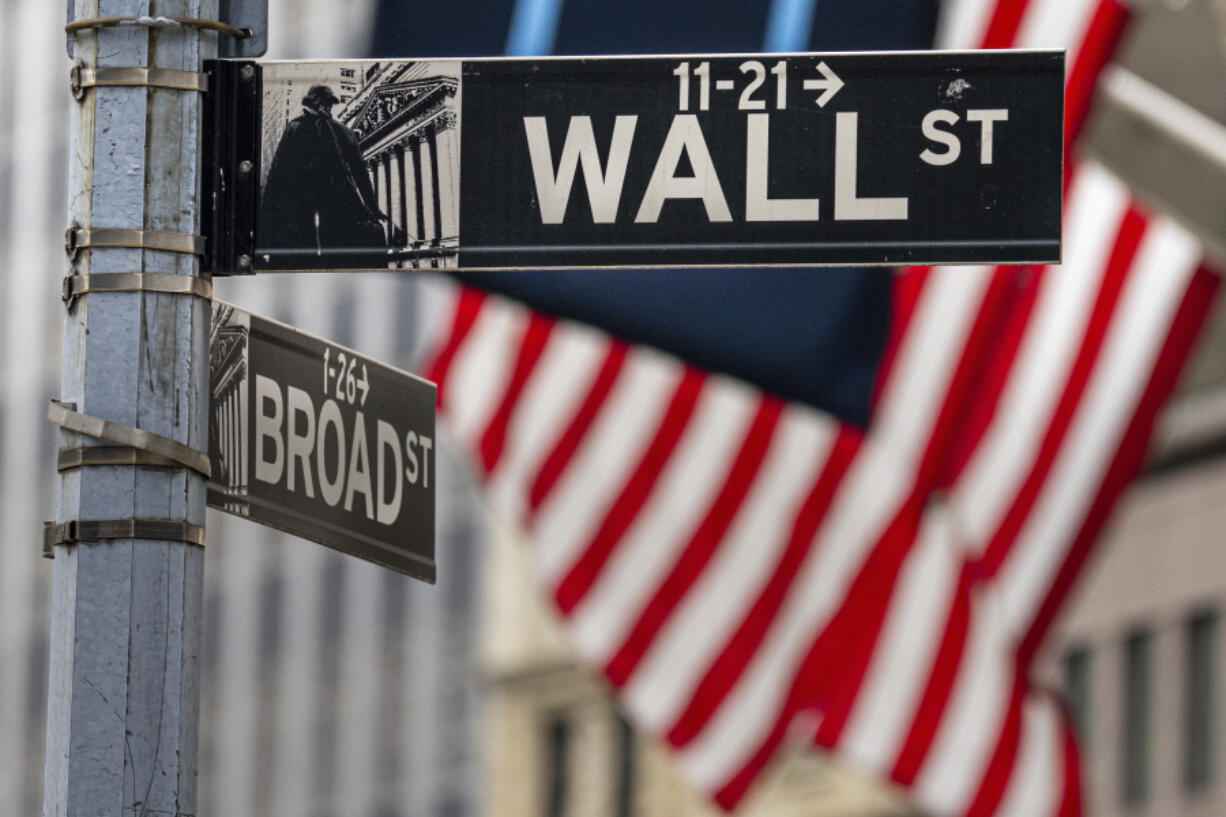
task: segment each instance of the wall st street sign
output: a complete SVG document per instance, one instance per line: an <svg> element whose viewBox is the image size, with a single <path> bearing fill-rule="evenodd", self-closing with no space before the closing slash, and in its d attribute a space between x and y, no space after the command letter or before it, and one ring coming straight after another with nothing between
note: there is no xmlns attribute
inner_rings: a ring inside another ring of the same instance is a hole
<svg viewBox="0 0 1226 817"><path fill-rule="evenodd" d="M210 341L210 454L212 477L207 490L210 505L431 582L435 580L434 537L435 454L434 449L435 385L374 361L348 349L219 302L214 302Z"/></svg>
<svg viewBox="0 0 1226 817"><path fill-rule="evenodd" d="M726 266L908 263L1053 262L1060 259L1064 53L1052 50L433 61L213 63L208 132L209 262L215 274L281 269L492 268Z"/></svg>

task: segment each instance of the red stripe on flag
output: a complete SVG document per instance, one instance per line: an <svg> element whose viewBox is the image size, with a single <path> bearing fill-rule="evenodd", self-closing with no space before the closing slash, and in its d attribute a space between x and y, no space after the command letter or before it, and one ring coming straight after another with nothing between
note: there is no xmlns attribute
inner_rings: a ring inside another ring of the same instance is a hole
<svg viewBox="0 0 1226 817"><path fill-rule="evenodd" d="M953 484L964 468L989 427L1032 314L1043 276L1048 274L1046 267L1001 267L996 274L1008 279L1011 292L1006 296L1002 314L997 319L999 327L996 343L996 353L984 356L984 365L976 376L975 399L966 401L940 474L937 478L938 487L947 487Z"/></svg>
<svg viewBox="0 0 1226 817"><path fill-rule="evenodd" d="M997 809L1006 791L1013 772L1021 743L1025 694L1026 687L1019 671L1015 677L1006 715L999 738L976 795L966 813L968 817L990 817Z"/></svg>
<svg viewBox="0 0 1226 817"><path fill-rule="evenodd" d="M1129 11L1114 0L1102 0L1097 7L1088 27L1086 36L1070 69L1066 84L1065 105L1065 127L1064 140L1066 147L1071 148L1080 134L1091 105L1091 101L1100 73L1109 61L1122 34L1129 17ZM1072 163L1066 158L1066 174L1071 171Z"/></svg>
<svg viewBox="0 0 1226 817"><path fill-rule="evenodd" d="M536 512L551 492L562 476L591 425L598 415L624 366L629 348L624 342L612 341L605 357L582 404L550 451L532 482L529 492L529 503L530 513Z"/></svg>
<svg viewBox="0 0 1226 817"><path fill-rule="evenodd" d="M954 592L953 602L941 642L933 662L933 667L906 738L889 777L905 786L913 783L934 740L947 702L953 688L967 643L970 627L971 608L970 604L971 572L968 565L964 565Z"/></svg>
<svg viewBox="0 0 1226 817"><path fill-rule="evenodd" d="M583 554L558 585L555 596L559 609L565 614L569 614L592 586L604 565L650 495L652 489L687 427L706 379L705 373L687 367L676 389L656 434L636 469L607 513L597 533Z"/></svg>
<svg viewBox="0 0 1226 817"><path fill-rule="evenodd" d="M463 288L458 297L449 335L438 354L434 358L433 364L428 368L427 379L435 382L438 386L437 405L440 411L446 406L446 378L455 356L469 334L479 314L486 297L485 293L473 289Z"/></svg>
<svg viewBox="0 0 1226 817"><path fill-rule="evenodd" d="M1019 531L1031 514L1043 486L1060 451L1093 371L1146 225L1145 219L1134 209L1130 209L1123 219L1076 359L1066 381L1063 392L1050 420L1030 471L989 543L984 549L978 570L981 576L995 575L1017 538ZM1055 274L1073 274L1058 270Z"/></svg>
<svg viewBox="0 0 1226 817"><path fill-rule="evenodd" d="M995 49L1008 48L1012 46L1016 37L1022 18L1027 6L1028 0L998 0L996 8L985 34L981 47L987 49Z"/></svg>
<svg viewBox="0 0 1226 817"><path fill-rule="evenodd" d="M899 349L922 292L931 275L931 267L914 267L895 275L892 288L892 312L887 343L877 374L872 400L874 407L878 404L881 392L887 382Z"/></svg>
<svg viewBox="0 0 1226 817"><path fill-rule="evenodd" d="M627 639L605 668L606 674L615 686L620 686L625 683L663 625L713 556L742 504L764 460L783 408L783 403L775 397L764 397L719 493L667 577L643 611Z"/></svg>
<svg viewBox="0 0 1226 817"><path fill-rule="evenodd" d="M479 449L482 464L487 474L492 473L500 458L505 446L507 427L514 409L532 372L540 358L556 321L539 313L533 312L518 349L515 366L500 403L482 436Z"/></svg>
<svg viewBox="0 0 1226 817"><path fill-rule="evenodd" d="M1204 324L1222 281L1218 276L1202 267L1196 271L1173 319L1170 332L1159 354L1153 373L1089 512L1019 648L1019 664L1028 666L1087 559L1116 499L1140 469L1147 452L1154 423L1160 409L1173 390L1180 372Z"/></svg>
<svg viewBox="0 0 1226 817"><path fill-rule="evenodd" d="M1061 719L1063 734L1063 787L1056 817L1078 817L1081 813L1082 796L1081 789L1081 766L1077 740L1067 711L1062 708Z"/></svg>
<svg viewBox="0 0 1226 817"><path fill-rule="evenodd" d="M767 584L743 622L704 674L685 710L665 737L671 745L681 746L693 739L731 689L763 640L812 546L818 529L847 470L861 449L862 433L848 425L840 431L820 474L797 514L788 543Z"/></svg>

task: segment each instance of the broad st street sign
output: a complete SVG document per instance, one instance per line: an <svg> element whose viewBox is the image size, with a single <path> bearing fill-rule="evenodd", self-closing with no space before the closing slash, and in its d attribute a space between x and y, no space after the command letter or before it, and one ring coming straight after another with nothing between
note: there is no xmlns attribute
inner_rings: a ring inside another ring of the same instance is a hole
<svg viewBox="0 0 1226 817"><path fill-rule="evenodd" d="M213 62L206 146L209 264L214 273L317 269L624 267L1056 262L1060 257L1064 56L1056 51L984 51L437 61Z"/></svg>
<svg viewBox="0 0 1226 817"><path fill-rule="evenodd" d="M323 544L434 583L435 385L374 361L345 348L215 300L210 339L210 454L212 477L207 488L209 505Z"/></svg>

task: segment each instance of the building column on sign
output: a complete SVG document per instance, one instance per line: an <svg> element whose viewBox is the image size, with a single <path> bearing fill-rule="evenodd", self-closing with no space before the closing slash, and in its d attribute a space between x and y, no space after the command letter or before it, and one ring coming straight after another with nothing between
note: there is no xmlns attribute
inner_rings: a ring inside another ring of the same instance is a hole
<svg viewBox="0 0 1226 817"><path fill-rule="evenodd" d="M424 241L426 234L424 206L423 183L421 147L421 143L414 133L410 138L409 146L412 152L412 166L414 181L414 208L416 219L416 237L418 241Z"/></svg>
<svg viewBox="0 0 1226 817"><path fill-rule="evenodd" d="M438 236L436 195L437 183L433 147L427 133L422 132L418 143L419 149L421 171L419 177L419 188L422 192L423 229L421 237L423 241L431 241L435 244Z"/></svg>
<svg viewBox="0 0 1226 817"><path fill-rule="evenodd" d="M458 182L456 170L456 134L453 117L445 114L431 134L432 147L434 151L437 183L436 188L436 199L439 225L438 236L443 239L456 239L458 235Z"/></svg>
<svg viewBox="0 0 1226 817"><path fill-rule="evenodd" d="M380 195L380 184L377 160L372 159L365 162L368 174L370 176L376 199L378 202Z"/></svg>
<svg viewBox="0 0 1226 817"><path fill-rule="evenodd" d="M411 243L412 232L409 226L406 184L408 180L405 158L405 151L403 143L398 143L394 149L394 154L397 172L396 177L398 181L397 190L397 202L396 223L404 237L403 242L406 247Z"/></svg>
<svg viewBox="0 0 1226 817"><path fill-rule="evenodd" d="M385 225L385 232L388 246L392 245L394 238L394 221L391 217L393 213L393 204L395 197L393 188L392 159L390 151L382 153L380 159L385 181L385 194L381 200L383 212L389 217Z"/></svg>

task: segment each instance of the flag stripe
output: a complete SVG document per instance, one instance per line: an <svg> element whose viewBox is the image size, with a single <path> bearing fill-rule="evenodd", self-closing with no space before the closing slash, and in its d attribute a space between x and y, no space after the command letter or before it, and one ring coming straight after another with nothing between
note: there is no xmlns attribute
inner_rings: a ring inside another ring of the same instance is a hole
<svg viewBox="0 0 1226 817"><path fill-rule="evenodd" d="M606 400L599 406L592 419L589 429L567 461L566 478L555 483L546 501L537 509L534 524L538 569L551 593L593 539L603 520L594 509L613 501L635 472L644 450L650 445L672 395L686 371L680 365L651 354L635 354L627 357Z"/></svg>
<svg viewBox="0 0 1226 817"><path fill-rule="evenodd" d="M833 423L819 422L811 412L788 408L784 413L762 471L710 569L704 573L700 585L690 592L659 634L621 692L630 710L646 723L659 724L693 696L694 688L720 651L727 648L727 633L734 632L741 621L757 626L771 615L760 610L763 603L778 603L780 592L767 589L792 573L803 543L810 542L816 522L815 496L829 499L829 490L817 486L830 464L845 460L836 449L842 439Z"/></svg>
<svg viewBox="0 0 1226 817"><path fill-rule="evenodd" d="M634 471L605 515L600 527L578 560L560 582L555 595L556 603L563 614L569 614L589 589L623 535L647 500L656 481L685 430L700 395L705 375L693 368L687 368L676 388L652 441Z"/></svg>
<svg viewBox="0 0 1226 817"><path fill-rule="evenodd" d="M664 697L643 695L642 703L635 707L642 712L644 723L656 731L668 728L667 740L674 745L681 745L691 740L699 725L708 719L737 677L743 672L780 611L814 543L817 529L825 516L847 471L860 451L862 436L858 429L843 427L838 432L830 453L796 517L787 545L768 582L737 629L731 630L727 642L687 697L688 703L673 701L677 708L648 707L650 701L664 702ZM639 688L632 684L630 690L632 694Z"/></svg>
<svg viewBox="0 0 1226 817"><path fill-rule="evenodd" d="M765 457L782 410L782 404L775 398L764 398L731 468L722 481L722 490L710 505L705 517L646 607L639 615L635 625L617 653L605 667L606 674L617 687L623 684L667 619L698 578L711 559L747 495Z"/></svg>
<svg viewBox="0 0 1226 817"><path fill-rule="evenodd" d="M448 375L455 356L466 339L479 313L485 298L484 293L465 288L455 303L455 316L449 325L449 333L440 350L433 355L433 363L426 370L428 379L440 384L437 397L439 410L444 410L447 406L446 398L451 385Z"/></svg>
<svg viewBox="0 0 1226 817"><path fill-rule="evenodd" d="M496 472L490 476L489 490L495 505L511 519L530 519L533 501L541 499L532 493L537 477L546 466L546 458L559 451L559 429L565 429L582 409L591 392L591 373L599 372L610 351L609 340L600 333L570 324L558 324L553 331L553 340L547 343L507 423L506 449Z"/></svg>
<svg viewBox="0 0 1226 817"><path fill-rule="evenodd" d="M1065 144L1070 149L1080 135L1090 109L1091 101L1100 73L1107 64L1123 32L1129 16L1127 10L1114 0L1102 0L1095 8L1084 38L1071 47L1067 56L1066 69L1069 73L1066 84L1065 105ZM1066 170L1071 169L1071 165L1066 158Z"/></svg>
<svg viewBox="0 0 1226 817"><path fill-rule="evenodd" d="M731 778L738 758L756 751L759 739L769 735L811 639L837 610L842 591L864 557L867 544L877 541L886 522L911 492L910 479L922 453L957 358L989 279L974 268L941 268L926 287L894 368L898 373L883 390L875 435L868 439L868 449L853 463L818 533L818 542L803 565L780 612L748 665L707 723L687 724L687 729L702 732L681 751L682 766L702 788L712 790Z"/></svg>
<svg viewBox="0 0 1226 817"><path fill-rule="evenodd" d="M565 471L616 383L626 360L628 346L620 342L612 342L593 380L592 385L583 402L548 455L532 482L529 492L529 507L533 515L540 508Z"/></svg>
<svg viewBox="0 0 1226 817"><path fill-rule="evenodd" d="M482 434L479 449L484 470L488 473L493 472L498 464L505 446L507 429L513 411L535 366L539 361L556 321L534 312L530 317L522 338L518 345L515 364L506 389L496 411Z"/></svg>
<svg viewBox="0 0 1226 817"><path fill-rule="evenodd" d="M579 606L573 611L569 623L575 642L584 656L600 667L607 663L619 648L676 560L676 548L693 532L696 522L718 497L728 468L735 456L737 443L751 425L758 400L754 391L725 378L712 378L707 382L685 434L653 492Z"/></svg>

